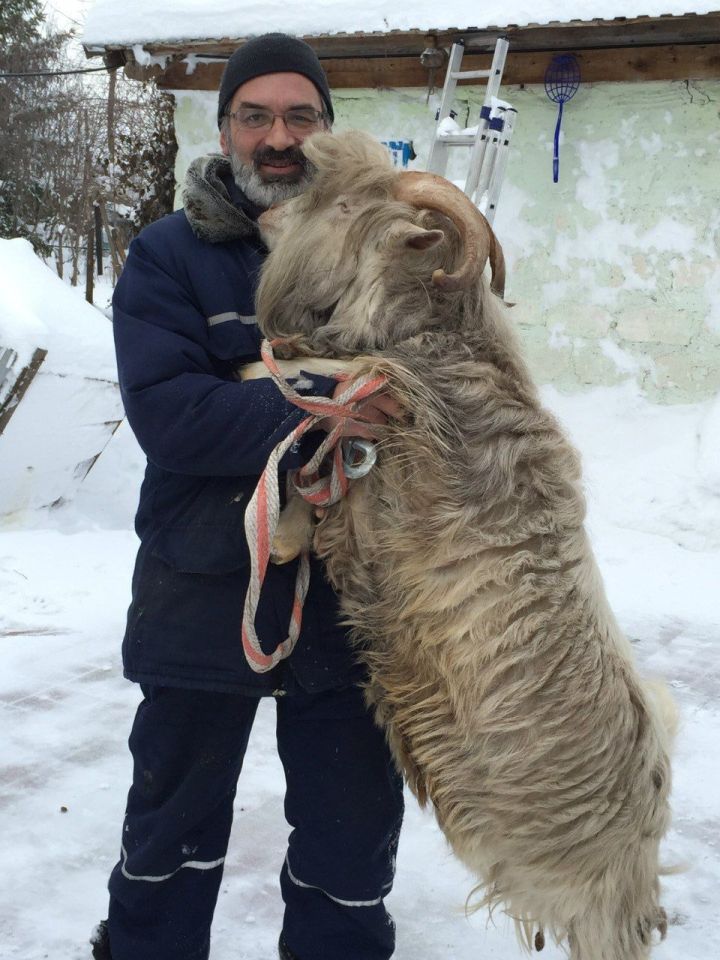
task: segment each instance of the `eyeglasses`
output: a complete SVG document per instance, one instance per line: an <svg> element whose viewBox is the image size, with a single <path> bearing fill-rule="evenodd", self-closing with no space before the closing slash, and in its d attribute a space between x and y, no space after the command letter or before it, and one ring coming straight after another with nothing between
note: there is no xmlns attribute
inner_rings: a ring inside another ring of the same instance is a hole
<svg viewBox="0 0 720 960"><path fill-rule="evenodd" d="M275 114L269 109L246 107L226 114L235 120L243 129L254 130L271 129L277 117L281 118L289 132L295 134L304 134L320 126L325 120L325 114L310 108L292 109L283 114Z"/></svg>

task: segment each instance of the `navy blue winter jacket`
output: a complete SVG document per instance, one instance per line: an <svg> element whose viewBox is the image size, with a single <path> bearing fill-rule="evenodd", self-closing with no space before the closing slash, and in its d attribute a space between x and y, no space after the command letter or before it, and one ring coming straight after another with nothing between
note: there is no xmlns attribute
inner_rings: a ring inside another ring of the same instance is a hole
<svg viewBox="0 0 720 960"><path fill-rule="evenodd" d="M140 539L123 650L125 675L131 680L155 684L261 694L299 685L310 692L349 684L359 677L345 632L338 622L338 602L319 561L314 560L300 638L290 660L264 675L251 672L240 645L242 612L249 574L249 555L243 527L244 511L272 449L297 425L305 414L288 404L270 380L236 383L231 373L238 364L259 359L260 336L254 321L254 292L265 250L252 217L253 211L230 180L227 162L218 157L195 162L190 172L185 208L151 225L133 242L114 296L114 327L121 391L129 422L148 459L135 526ZM297 563L269 568L255 626L264 649L269 653L287 635ZM302 447L288 453L281 466L292 470L308 458ZM330 393L335 381L316 377L313 392Z"/></svg>

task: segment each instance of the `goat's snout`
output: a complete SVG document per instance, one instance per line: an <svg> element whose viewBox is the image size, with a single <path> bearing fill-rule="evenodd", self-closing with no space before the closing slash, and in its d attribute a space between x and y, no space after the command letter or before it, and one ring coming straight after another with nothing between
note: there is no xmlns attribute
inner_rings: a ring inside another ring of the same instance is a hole
<svg viewBox="0 0 720 960"><path fill-rule="evenodd" d="M259 215L257 222L263 240L270 249L274 240L278 237L282 227L282 223L287 213L284 202L272 206Z"/></svg>

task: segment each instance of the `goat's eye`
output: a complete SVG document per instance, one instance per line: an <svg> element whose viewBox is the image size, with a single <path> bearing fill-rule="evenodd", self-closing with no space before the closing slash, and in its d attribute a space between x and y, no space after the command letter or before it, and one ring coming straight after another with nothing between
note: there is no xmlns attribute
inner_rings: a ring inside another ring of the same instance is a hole
<svg viewBox="0 0 720 960"><path fill-rule="evenodd" d="M339 199L337 205L342 213L346 214L350 213L350 206L348 202L343 199Z"/></svg>

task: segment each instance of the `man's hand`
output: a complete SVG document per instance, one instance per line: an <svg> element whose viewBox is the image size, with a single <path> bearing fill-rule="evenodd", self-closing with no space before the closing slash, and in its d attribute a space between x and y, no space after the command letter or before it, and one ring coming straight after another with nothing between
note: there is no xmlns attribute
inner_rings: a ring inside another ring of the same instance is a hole
<svg viewBox="0 0 720 960"><path fill-rule="evenodd" d="M336 417L327 417L320 421L317 428L330 432L339 422L343 423L342 436L359 437L371 440L377 439L377 435L372 426L383 426L391 419L402 419L404 415L404 409L400 403L387 392L380 392L360 403L356 409L370 422L364 422ZM347 388L349 381L343 381L338 384L333 393L333 400L341 395ZM326 508L317 506L314 510L315 517L319 520L325 516Z"/></svg>
<svg viewBox="0 0 720 960"><path fill-rule="evenodd" d="M331 416L319 421L318 428L330 432L339 422L343 424L342 436L359 437L371 440L377 439L378 434L372 426L383 426L391 419L401 419L405 410L396 399L386 392L381 392L361 402L357 408L357 412L367 419L362 421ZM337 399L347 388L352 381L343 381L338 384L333 393L333 399Z"/></svg>

